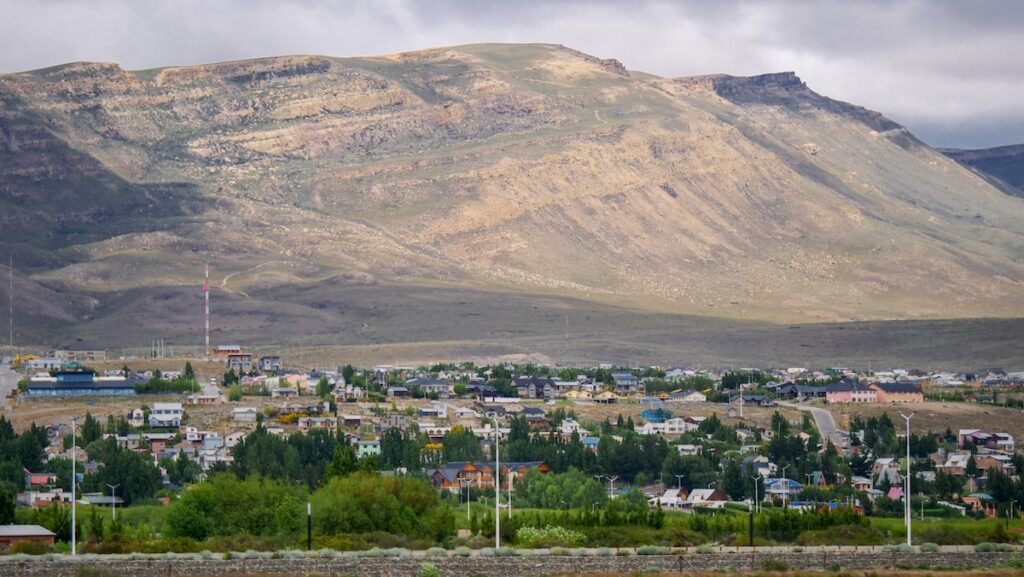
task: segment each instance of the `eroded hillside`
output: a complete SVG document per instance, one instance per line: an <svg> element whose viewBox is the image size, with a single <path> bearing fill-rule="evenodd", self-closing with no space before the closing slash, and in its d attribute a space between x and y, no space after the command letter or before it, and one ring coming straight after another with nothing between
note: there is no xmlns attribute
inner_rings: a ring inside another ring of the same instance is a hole
<svg viewBox="0 0 1024 577"><path fill-rule="evenodd" d="M77 63L0 77L0 200L5 206L3 241L23 256L20 268L56 290L90 296L90 320L124 299L114 289L152 297L152 291L195 285L203 262L210 260L219 292L268 311L259 326L288 328L296 318L313 323L319 301L343 308L346 301L328 297L282 302L280 287L299 286L321 295L343 295L346 285L451 286L486 291L562 295L649 311L774 320L822 320L1020 316L1024 310L1024 205L916 139L902 127L877 113L815 94L790 72L745 78L722 76L668 79L625 70L619 63L548 45L473 45L370 58L299 56L128 72L113 64ZM184 336L189 321L163 326Z"/></svg>

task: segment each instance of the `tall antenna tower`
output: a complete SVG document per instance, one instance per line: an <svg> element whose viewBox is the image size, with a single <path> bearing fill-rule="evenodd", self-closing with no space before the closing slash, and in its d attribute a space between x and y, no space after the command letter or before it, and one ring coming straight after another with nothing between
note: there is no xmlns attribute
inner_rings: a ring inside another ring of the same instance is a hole
<svg viewBox="0 0 1024 577"><path fill-rule="evenodd" d="M13 332L13 288L13 253L9 257L9 339L10 353L13 357L14 353Z"/></svg>
<svg viewBox="0 0 1024 577"><path fill-rule="evenodd" d="M209 358L210 352L210 340L209 336L210 316L210 302L209 279L209 267L207 262L204 267L204 323L205 337L204 356Z"/></svg>

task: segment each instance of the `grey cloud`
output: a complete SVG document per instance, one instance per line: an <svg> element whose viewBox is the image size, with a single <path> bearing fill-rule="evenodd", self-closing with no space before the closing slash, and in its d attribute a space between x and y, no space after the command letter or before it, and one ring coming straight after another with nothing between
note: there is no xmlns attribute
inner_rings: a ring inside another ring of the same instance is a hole
<svg viewBox="0 0 1024 577"><path fill-rule="evenodd" d="M549 1L285 0L156 0L0 0L0 71L16 71L76 60L115 61L128 68L189 64L281 54L314 53L344 56L378 54L473 42L556 42L602 57L616 57L630 68L667 76L715 73L752 74L793 69L814 89L826 95L876 109L909 126L927 142L947 146L981 146L1024 142L1024 110L1018 94L1024 83L1024 2L996 1L966 3L954 0L866 0L807 2L796 0L719 0Z"/></svg>

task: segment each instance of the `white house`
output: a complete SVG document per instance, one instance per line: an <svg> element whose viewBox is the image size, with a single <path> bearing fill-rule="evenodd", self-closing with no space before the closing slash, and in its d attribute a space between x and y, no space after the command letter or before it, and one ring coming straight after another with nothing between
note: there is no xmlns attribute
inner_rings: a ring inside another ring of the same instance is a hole
<svg viewBox="0 0 1024 577"><path fill-rule="evenodd" d="M161 403L159 402L154 404L150 412L149 419L149 426L155 428L163 428L180 427L183 415L182 403Z"/></svg>

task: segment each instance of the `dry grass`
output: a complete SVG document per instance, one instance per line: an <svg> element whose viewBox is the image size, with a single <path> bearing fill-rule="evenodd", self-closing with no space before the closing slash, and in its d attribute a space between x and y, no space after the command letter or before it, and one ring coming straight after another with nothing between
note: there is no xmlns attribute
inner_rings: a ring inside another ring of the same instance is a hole
<svg viewBox="0 0 1024 577"><path fill-rule="evenodd" d="M912 432L943 432L948 426L954 433L961 428L977 428L1007 432L1019 438L1024 432L1024 411L996 406L967 403L955 403L925 402L920 404L910 405L882 405L878 404L834 406L829 407L832 411L840 428L848 431L849 420L854 416L865 418L887 413L902 431L903 423L899 416L900 412L915 412L911 425Z"/></svg>

